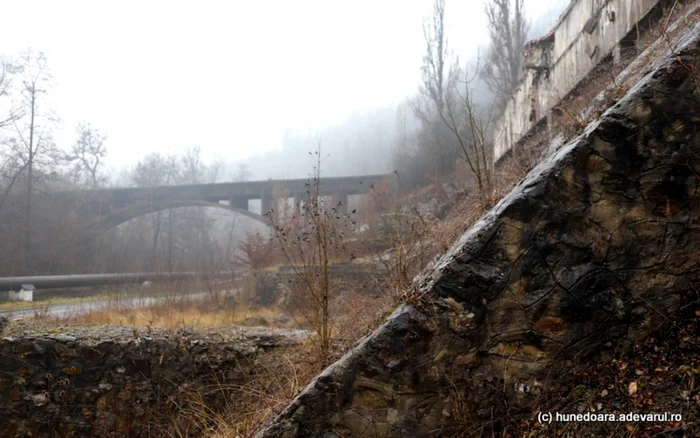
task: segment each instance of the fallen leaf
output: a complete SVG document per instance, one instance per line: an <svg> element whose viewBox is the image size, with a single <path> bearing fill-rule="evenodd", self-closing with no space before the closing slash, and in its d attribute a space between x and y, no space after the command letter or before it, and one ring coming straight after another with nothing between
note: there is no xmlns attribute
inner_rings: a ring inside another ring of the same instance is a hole
<svg viewBox="0 0 700 438"><path fill-rule="evenodd" d="M637 388L638 390L637 383L638 382L631 382L628 387L629 395L633 396L634 395L637 393Z"/></svg>

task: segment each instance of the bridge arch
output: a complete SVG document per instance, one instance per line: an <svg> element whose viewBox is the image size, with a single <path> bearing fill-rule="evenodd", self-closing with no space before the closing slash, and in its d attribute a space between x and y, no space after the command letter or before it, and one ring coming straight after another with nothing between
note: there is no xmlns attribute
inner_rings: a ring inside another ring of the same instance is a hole
<svg viewBox="0 0 700 438"><path fill-rule="evenodd" d="M217 208L230 211L251 218L269 227L269 224L264 216L250 211L224 204L213 202L189 199L191 200L172 200L156 202L137 203L118 209L113 210L105 214L101 215L87 226L88 230L95 234L102 234L128 221L144 215L170 209L190 207Z"/></svg>

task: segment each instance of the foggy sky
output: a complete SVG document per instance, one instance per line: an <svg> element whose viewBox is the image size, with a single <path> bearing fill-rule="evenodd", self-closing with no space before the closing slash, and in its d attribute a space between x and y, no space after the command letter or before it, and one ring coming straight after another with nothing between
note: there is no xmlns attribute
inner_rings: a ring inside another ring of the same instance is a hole
<svg viewBox="0 0 700 438"><path fill-rule="evenodd" d="M115 168L133 164L149 152L177 153L192 145L199 145L208 160L218 155L231 163L280 148L286 130L313 131L340 122L351 114L396 105L417 90L424 47L421 20L431 12L431 0L364 0L342 1L319 0L271 1L116 1L3 1L0 47L1 54L15 54L29 46L45 52L56 83L52 93L52 103L62 120L55 140L65 149L73 142L75 124L84 119L108 134L109 165ZM447 1L449 44L463 58L473 55L486 40L483 6L480 0ZM525 5L532 17L539 17L564 0L528 0Z"/></svg>

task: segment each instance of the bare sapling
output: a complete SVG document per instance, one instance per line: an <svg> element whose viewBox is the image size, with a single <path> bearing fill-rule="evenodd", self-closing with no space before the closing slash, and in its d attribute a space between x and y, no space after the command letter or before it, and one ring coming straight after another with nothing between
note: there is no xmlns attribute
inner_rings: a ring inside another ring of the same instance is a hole
<svg viewBox="0 0 700 438"><path fill-rule="evenodd" d="M468 69L463 69L455 62L450 72L450 89L445 98L445 111L440 113L440 117L457 141L459 148L459 158L465 162L470 172L476 179L481 200L486 203L490 202L493 195L492 169L488 150L487 137L492 120L494 105L479 109L474 101L472 85L478 74L479 66L475 68L474 74L470 76Z"/></svg>
<svg viewBox="0 0 700 438"><path fill-rule="evenodd" d="M315 162L312 175L306 186L306 196L298 205L294 205L294 213L279 218L273 208L268 214L274 239L297 282L292 284L292 303L314 330L316 337L311 339L321 361L325 367L329 357L334 328L329 303L338 290L331 273L333 264L344 260L347 255L347 241L353 231L354 224L341 201L333 204L320 194L321 182L321 165L323 160L319 141L318 149L311 154Z"/></svg>

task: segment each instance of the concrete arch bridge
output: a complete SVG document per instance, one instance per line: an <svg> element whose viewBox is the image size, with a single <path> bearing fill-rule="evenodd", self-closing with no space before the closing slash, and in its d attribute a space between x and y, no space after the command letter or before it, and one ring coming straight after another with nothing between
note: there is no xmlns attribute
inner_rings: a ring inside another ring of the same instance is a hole
<svg viewBox="0 0 700 438"><path fill-rule="evenodd" d="M309 186L309 179L295 179L184 185L147 188L110 188L58 193L79 205L78 211L87 221L87 228L95 233L100 234L127 221L146 214L173 208L186 207L213 207L226 209L267 224L263 215L275 206L276 201L283 198L293 198L295 207L306 197ZM342 208L347 208L349 196L368 194L368 190L374 184L391 179L388 175L369 175L348 177L322 178L319 188L319 195L333 198L334 202L340 202ZM260 204L260 212L252 208L257 200Z"/></svg>

